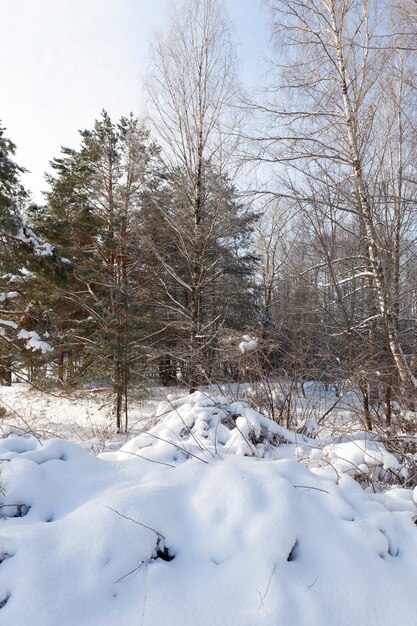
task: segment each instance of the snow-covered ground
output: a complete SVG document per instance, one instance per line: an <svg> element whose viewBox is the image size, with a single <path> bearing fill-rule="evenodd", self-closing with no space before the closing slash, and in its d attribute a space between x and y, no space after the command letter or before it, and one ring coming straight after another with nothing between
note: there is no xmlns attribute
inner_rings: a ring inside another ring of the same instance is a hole
<svg viewBox="0 0 417 626"><path fill-rule="evenodd" d="M130 398L129 409L129 432L127 436L116 435L115 420L113 413L114 398L108 389L62 390L56 388L41 391L27 383L16 383L9 387L0 387L0 435L6 436L16 428L39 437L59 437L100 450L105 449L108 442L125 441L152 425L158 405L161 401L169 402L187 393L187 388L150 386L144 393L138 393L136 398ZM322 437L341 433L346 422L346 432L361 429L359 401L355 393L350 390L337 396L334 388L326 388L322 384L310 382L304 384L303 388L292 389L291 380L270 381L267 390L264 384L250 384L246 383L206 387L205 391L212 395L225 395L234 400L246 400L267 416L271 398L276 406L280 405L284 413L281 421L286 422L286 415L295 416L298 424L314 430Z"/></svg>
<svg viewBox="0 0 417 626"><path fill-rule="evenodd" d="M407 469L377 438L360 431L348 436L315 438L290 431L256 412L247 403L196 391L194 395L137 406L137 430L147 430L124 441L113 436L111 424L105 452L95 455L91 446L82 446L60 439L41 439L9 427L10 434L0 441L0 626L114 626L258 626L385 626L417 624L414 595L417 560L416 495L412 489L391 485L391 475L407 484ZM76 398L51 399L42 417L51 423L78 423ZM84 394L77 408L83 412L90 401L90 417L99 415L97 393ZM11 413L16 410L17 391L7 391ZM39 395L20 388L23 409L25 394Z"/></svg>
<svg viewBox="0 0 417 626"><path fill-rule="evenodd" d="M125 441L127 436L116 436L115 419L113 414L114 398L107 388L74 391L54 389L42 391L26 383L20 383L7 387L0 387L0 410L3 409L4 415L0 419L0 434L4 436L12 432L21 431L40 438L60 437L81 444L87 447L91 446L98 450L104 449L107 443L116 440ZM129 416L129 438L148 425L155 412L155 407L164 395L162 391L156 393L145 402L140 398L131 402Z"/></svg>

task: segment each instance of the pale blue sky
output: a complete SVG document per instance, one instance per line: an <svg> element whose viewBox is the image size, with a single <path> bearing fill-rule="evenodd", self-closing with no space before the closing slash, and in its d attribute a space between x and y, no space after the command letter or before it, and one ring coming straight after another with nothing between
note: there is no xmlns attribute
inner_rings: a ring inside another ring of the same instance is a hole
<svg viewBox="0 0 417 626"><path fill-rule="evenodd" d="M35 200L41 200L40 190L45 188L43 174L52 158L58 156L61 145L76 146L78 142L77 129L89 128L103 107L114 117L133 112L139 115L143 110L144 102L141 86L141 78L145 73L150 39L153 32L164 27L167 0L0 0L0 119L9 136L18 146L17 158L19 162L32 172L25 177L25 183L32 189ZM261 0L224 0L235 25L234 37L238 47L242 83L251 88L257 85L264 70L262 59L268 48L267 14L262 8Z"/></svg>

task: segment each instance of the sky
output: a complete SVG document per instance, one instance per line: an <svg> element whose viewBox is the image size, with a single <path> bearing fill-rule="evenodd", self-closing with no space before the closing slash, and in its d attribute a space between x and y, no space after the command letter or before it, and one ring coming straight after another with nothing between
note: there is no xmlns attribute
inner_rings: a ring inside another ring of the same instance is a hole
<svg viewBox="0 0 417 626"><path fill-rule="evenodd" d="M30 171L24 178L24 182L31 190L35 201L42 202L41 191L47 188L44 178L50 160L59 155L61 145L75 147L79 145L78 129L90 128L102 109L106 109L114 119L132 112L139 116L144 113L145 101L142 83L149 60L149 46L153 33L166 25L166 11L169 0L0 0L0 124L7 129L6 135L17 145L16 161ZM242 83L249 90L259 85L260 77L265 70L264 59L268 45L267 15L260 0L224 0L234 25L234 39L237 45Z"/></svg>

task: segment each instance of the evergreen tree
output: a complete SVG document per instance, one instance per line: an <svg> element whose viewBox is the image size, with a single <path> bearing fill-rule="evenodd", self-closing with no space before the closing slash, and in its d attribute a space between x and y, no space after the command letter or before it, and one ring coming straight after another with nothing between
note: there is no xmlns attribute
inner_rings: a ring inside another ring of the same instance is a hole
<svg viewBox="0 0 417 626"><path fill-rule="evenodd" d="M25 171L14 161L15 145L5 136L5 130L0 127L0 320L0 378L3 383L12 384L12 369L26 368L30 371L35 362L42 362L43 358L31 356L33 352L40 354L50 353L53 349L41 334L49 329L48 311L43 310L40 304L41 292L51 288L47 286L62 273L62 262L54 246L41 240L25 222L23 217L29 197L20 180L20 175Z"/></svg>
<svg viewBox="0 0 417 626"><path fill-rule="evenodd" d="M81 145L78 150L63 148L61 157L50 162L55 174L48 177L51 189L48 195L48 212L40 218L45 232L54 232L63 252L75 266L69 288L65 290L61 332L65 336L66 352L63 359L72 370L77 369L79 375L87 379L109 375L116 394L116 418L118 430L128 427L128 384L143 355L142 341L145 330L144 294L147 280L141 241L142 194L154 176L153 163L158 151L157 147L150 142L148 133L133 116L122 118L116 125L104 110L92 129L81 132Z"/></svg>
<svg viewBox="0 0 417 626"><path fill-rule="evenodd" d="M199 230L202 236L196 240L194 226L194 209L190 199L192 191L188 175L177 169L168 174L162 194L151 193L145 215L148 243L159 269L157 273L159 288L153 290L153 307L157 312L153 320L153 335L159 338L156 353L160 355L160 374L164 383L175 380L178 371L191 389L204 382L222 377L228 356L223 351L224 340L231 332L241 330L253 325L256 317L253 294L254 273L257 259L251 248L253 227L257 217L250 209L239 201L236 188L229 179L205 162L201 188ZM194 323L197 318L199 323L197 329Z"/></svg>
<svg viewBox="0 0 417 626"><path fill-rule="evenodd" d="M222 215L226 193L219 193L213 208L219 213L212 221L209 217L210 189L217 189L209 183L212 172L221 179L228 173L236 147L236 139L239 121L236 116L238 87L236 76L235 54L230 35L230 26L223 3L218 0L184 0L171 4L170 19L167 30L155 39L153 71L149 81L149 92L153 108L154 126L164 151L163 155L169 172L175 206L181 207L178 237L183 237L181 255L186 265L185 274L188 278L182 286L184 298L173 303L178 314L179 310L188 330L187 381L192 391L204 381L206 372L206 356L208 345L212 345L214 322L209 320L209 328L205 319L205 313L210 304L206 300L209 286L220 271L217 261L210 272L206 264L211 253L207 246L209 240L213 241L211 229ZM171 277L180 285L183 278L173 272L172 264L168 264ZM232 136L229 130L232 126L235 131ZM171 228L174 232L176 224L171 223Z"/></svg>

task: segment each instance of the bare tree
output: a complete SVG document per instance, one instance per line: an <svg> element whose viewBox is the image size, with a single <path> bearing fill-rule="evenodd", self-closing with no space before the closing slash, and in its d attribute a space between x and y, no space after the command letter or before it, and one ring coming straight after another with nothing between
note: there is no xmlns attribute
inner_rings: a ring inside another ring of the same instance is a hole
<svg viewBox="0 0 417 626"><path fill-rule="evenodd" d="M257 159L281 164L281 194L291 198L299 209L309 213L318 209L329 222L350 230L357 238L357 263L352 275L341 277L339 272L333 270L332 281L341 298L340 285L360 281L370 294L367 313L361 322L368 326L370 346L377 334L376 320L383 334L393 363L411 404L414 399L417 383L403 349L398 327L401 249L400 241L407 207L414 192L404 186L404 126L407 114L414 115L411 107L405 115L404 100L400 79L391 90L391 97L387 90L388 73L392 68L399 43L390 38L391 46L382 46L388 23L380 21L388 3L371 0L269 0L274 22L274 37L281 56L276 65L279 78L272 87L273 96L262 108L268 115L269 128L259 137ZM330 260L329 269L336 266L334 260ZM282 174L283 164L287 170Z"/></svg>

